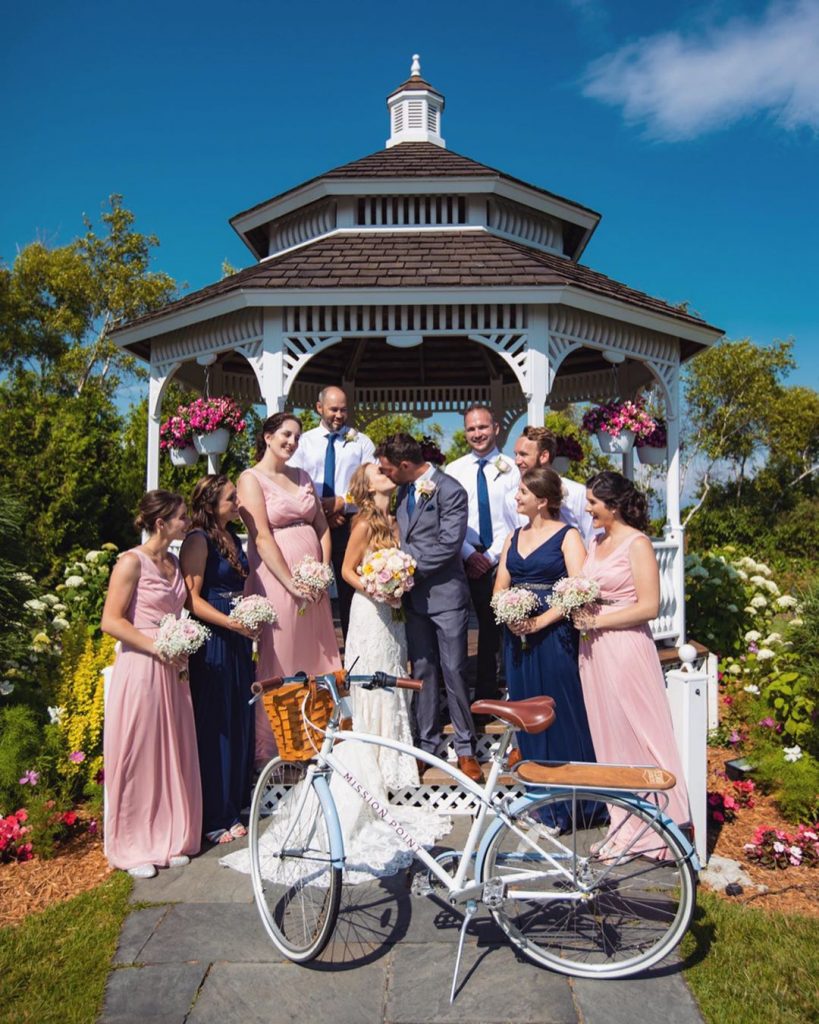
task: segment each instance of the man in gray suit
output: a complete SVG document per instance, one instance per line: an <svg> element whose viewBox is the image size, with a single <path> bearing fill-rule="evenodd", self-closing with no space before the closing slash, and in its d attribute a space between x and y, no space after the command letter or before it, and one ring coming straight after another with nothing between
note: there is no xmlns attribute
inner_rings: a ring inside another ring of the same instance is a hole
<svg viewBox="0 0 819 1024"><path fill-rule="evenodd" d="M467 493L459 483L424 460L420 444L408 434L394 434L375 449L382 473L400 486L396 513L402 548L416 560L415 586L405 597L408 651L415 677L424 680L424 687L416 696L416 717L421 749L435 753L441 740L439 704L439 676L443 676L459 768L475 782L483 778L475 755L475 735L469 704L466 676L469 593L461 555L468 520Z"/></svg>

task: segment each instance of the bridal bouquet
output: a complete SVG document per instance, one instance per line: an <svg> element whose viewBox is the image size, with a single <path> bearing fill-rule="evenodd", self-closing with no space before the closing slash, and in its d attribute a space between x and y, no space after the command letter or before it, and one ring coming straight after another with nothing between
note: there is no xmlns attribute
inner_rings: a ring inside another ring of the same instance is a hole
<svg viewBox="0 0 819 1024"><path fill-rule="evenodd" d="M417 563L410 555L396 547L374 550L357 569L366 592L374 601L393 605L393 620L404 621L400 608L401 597L415 586L414 574Z"/></svg>
<svg viewBox="0 0 819 1024"><path fill-rule="evenodd" d="M491 598L491 607L494 613L496 623L508 625L521 623L530 617L539 607L539 599L534 592L523 587L513 587L500 591ZM528 646L526 635L521 635L521 647L525 650Z"/></svg>
<svg viewBox="0 0 819 1024"><path fill-rule="evenodd" d="M244 627L255 632L264 624L272 624L277 621L278 616L269 600L260 595L253 595L246 597L235 598L229 617L236 620ZM258 641L253 639L253 660L258 662Z"/></svg>
<svg viewBox="0 0 819 1024"><path fill-rule="evenodd" d="M317 560L312 555L306 555L292 568L292 579L302 589L317 595L328 589L334 581L334 574L331 566ZM302 605L298 611L298 615L303 615L306 609L306 605Z"/></svg>
<svg viewBox="0 0 819 1024"><path fill-rule="evenodd" d="M160 621L159 626L154 642L157 651L163 657L173 659L192 654L200 648L211 635L211 631L201 623L191 618L177 618L171 614L167 614ZM180 680L187 679L187 671L180 671Z"/></svg>
<svg viewBox="0 0 819 1024"><path fill-rule="evenodd" d="M600 587L596 581L582 576L569 576L556 582L548 599L549 606L558 610L566 617L570 618L573 612L600 601ZM585 631L581 631L581 638L586 640L587 636Z"/></svg>

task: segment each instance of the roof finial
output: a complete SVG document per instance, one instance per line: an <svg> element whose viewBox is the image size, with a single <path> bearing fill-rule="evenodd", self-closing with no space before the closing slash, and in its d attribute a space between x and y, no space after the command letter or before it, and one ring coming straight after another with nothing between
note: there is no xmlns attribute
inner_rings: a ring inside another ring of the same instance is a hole
<svg viewBox="0 0 819 1024"><path fill-rule="evenodd" d="M421 77L420 56L421 55L415 54L412 56L411 73L411 77Z"/></svg>

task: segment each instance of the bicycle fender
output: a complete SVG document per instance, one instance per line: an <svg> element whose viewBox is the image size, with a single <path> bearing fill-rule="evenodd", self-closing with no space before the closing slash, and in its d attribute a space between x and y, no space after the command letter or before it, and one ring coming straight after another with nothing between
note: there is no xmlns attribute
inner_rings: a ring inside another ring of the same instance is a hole
<svg viewBox="0 0 819 1024"><path fill-rule="evenodd" d="M329 836L331 862L334 868L343 869L345 856L342 830L336 807L330 791L328 780L324 775L316 775L313 781L313 786L325 815Z"/></svg>
<svg viewBox="0 0 819 1024"><path fill-rule="evenodd" d="M679 843L682 849L688 852L688 859L695 873L700 871L700 864L697 854L688 838L684 836L677 824L660 810L655 803L633 795L633 803L660 821ZM481 880L484 860L490 843L495 835L505 826L502 820L496 817L494 821L484 833L476 857L475 878ZM542 789L526 792L508 808L508 813L511 818L544 796L546 791ZM603 790L578 790L578 794L585 798L589 796L598 797L605 802L607 797L624 797L623 792L610 792Z"/></svg>

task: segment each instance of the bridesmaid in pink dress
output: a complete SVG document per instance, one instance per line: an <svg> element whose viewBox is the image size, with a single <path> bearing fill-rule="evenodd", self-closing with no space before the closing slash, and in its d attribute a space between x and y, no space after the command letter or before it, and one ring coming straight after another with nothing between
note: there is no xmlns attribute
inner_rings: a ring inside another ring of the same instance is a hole
<svg viewBox="0 0 819 1024"><path fill-rule="evenodd" d="M104 760L106 780L105 850L110 864L142 879L155 876L157 867L182 866L200 849L202 802L194 718L189 686L178 674L186 664L165 659L154 647L156 628L165 614L179 616L185 603L186 593L177 558L168 552L170 542L182 539L191 525L183 499L177 494L155 489L141 499L135 527L150 534L145 543L123 554L113 569L100 627L123 645L114 665L106 707L104 730Z"/></svg>
<svg viewBox="0 0 819 1024"><path fill-rule="evenodd" d="M278 615L277 623L264 626L260 635L257 679L305 671L310 674L329 672L341 667L328 592L316 598L301 591L292 578L292 569L306 554L328 564L331 558L330 537L327 523L308 474L285 463L297 450L301 431L300 421L290 413L277 413L265 420L257 445L257 465L241 474L238 484L240 513L249 533L248 558L250 571L244 592L267 596ZM275 740L262 703L256 702L255 763L260 768L276 754Z"/></svg>
<svg viewBox="0 0 819 1024"><path fill-rule="evenodd" d="M659 574L653 547L644 532L648 525L646 498L623 475L613 472L601 472L587 482L587 510L591 515L595 529L604 531L593 538L581 574L598 582L605 603L575 615L575 624L587 633L580 643L579 670L592 738L598 762L659 765L674 773L678 783L669 793L668 815L681 826L690 822L688 796L672 725L662 669L648 624L658 613L660 591ZM620 825L624 814L612 808L609 848L626 846L631 838ZM640 841L629 852L640 852ZM616 852L603 847L603 854ZM652 845L650 834L645 842Z"/></svg>

